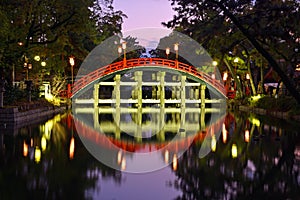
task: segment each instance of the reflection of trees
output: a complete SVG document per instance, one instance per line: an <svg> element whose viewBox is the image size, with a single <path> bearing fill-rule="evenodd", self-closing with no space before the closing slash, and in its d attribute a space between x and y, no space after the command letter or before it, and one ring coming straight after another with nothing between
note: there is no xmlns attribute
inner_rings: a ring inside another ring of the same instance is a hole
<svg viewBox="0 0 300 200"><path fill-rule="evenodd" d="M269 132L265 132L259 136L259 139L254 139L249 143L243 142L243 127L245 123L245 118L236 119L236 128L240 130L235 132L225 145L220 139L217 145L217 151L202 159L198 159L198 153L200 146L194 145L182 156L178 162L178 170L174 173L178 176L175 186L182 190L182 195L176 199L273 199L293 199L298 197L299 185L299 180L296 179L299 177L299 156L294 157L298 153L297 146L300 138L298 133L292 134L287 133L282 135L278 141ZM230 157L231 143L237 144L239 156L235 159Z"/></svg>
<svg viewBox="0 0 300 200"><path fill-rule="evenodd" d="M19 135L15 137L11 135L4 135L5 149L2 145L0 148L2 153L0 157L0 199L84 199L88 197L86 191L93 190L98 187L97 183L98 177L112 177L118 184L121 180L121 174L118 172L103 165L94 159L87 151L74 132L75 142L75 157L71 161L68 156L69 148L69 142L71 137L70 132L63 123L56 123L52 129L51 138L47 144L47 148L42 154L41 162L37 164L32 159L33 156L30 152L28 157L22 157L22 147L23 141L28 139L29 135ZM33 128L31 133L34 138L42 137L38 128Z"/></svg>

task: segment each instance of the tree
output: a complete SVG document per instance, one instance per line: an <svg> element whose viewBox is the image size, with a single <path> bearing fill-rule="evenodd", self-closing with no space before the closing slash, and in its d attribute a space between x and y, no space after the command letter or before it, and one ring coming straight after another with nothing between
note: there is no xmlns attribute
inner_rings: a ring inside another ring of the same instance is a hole
<svg viewBox="0 0 300 200"><path fill-rule="evenodd" d="M293 97L300 103L300 95L291 82L285 70L278 64L278 60L283 59L295 67L295 63L300 60L298 52L299 46L299 28L297 19L299 19L299 6L300 2L296 0L280 1L282 0L272 1L255 1L249 0L237 1L233 0L225 1L210 1L206 0L198 1L190 0L186 1L180 0L171 0L175 10L178 14L170 21L164 24L165 26L175 28L195 38L205 46L211 54L220 56L231 50L242 42L246 41L264 57L277 73Z"/></svg>
<svg viewBox="0 0 300 200"><path fill-rule="evenodd" d="M100 42L109 36L120 32L122 23L125 16L121 11L114 11L112 4L112 0L97 1L89 0L59 0L49 1L35 0L31 1L21 0L3 0L0 4L1 26L1 38L3 42L0 46L2 56L1 61L1 67L11 70L13 64L22 69L25 56L31 60L28 62L33 62L33 56L38 55L43 59L47 60L47 67L54 71L58 71L57 66L63 71L63 68L67 66L67 57L71 55L75 56L79 61L84 59L89 52ZM9 73L5 75L9 78Z"/></svg>

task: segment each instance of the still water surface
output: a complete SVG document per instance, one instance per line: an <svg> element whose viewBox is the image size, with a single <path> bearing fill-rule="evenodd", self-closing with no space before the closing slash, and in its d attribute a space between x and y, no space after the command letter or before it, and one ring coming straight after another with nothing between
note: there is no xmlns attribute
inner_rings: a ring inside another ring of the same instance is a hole
<svg viewBox="0 0 300 200"><path fill-rule="evenodd" d="M169 166L151 172L135 174L121 171L126 167L126 161L120 161L120 170L115 170L103 164L93 157L85 147L78 134L71 114L65 113L39 124L20 128L14 131L1 127L0 138L0 199L300 199L300 126L295 123L281 121L276 119L260 118L256 116L243 113L227 113L220 127L219 137L212 137L208 144L211 151L208 155L201 159L199 157L199 150L203 144L203 135L210 134L205 130L195 134L188 149L186 149L181 157L176 158L176 150L170 149L161 156L161 161L172 160ZM122 141L122 137L117 139L107 135L115 145L132 152L149 150L149 148L159 148L160 144L154 140L146 141ZM118 163L118 151L111 159ZM191 138L187 136L180 139L179 144ZM94 144L100 145L95 139Z"/></svg>

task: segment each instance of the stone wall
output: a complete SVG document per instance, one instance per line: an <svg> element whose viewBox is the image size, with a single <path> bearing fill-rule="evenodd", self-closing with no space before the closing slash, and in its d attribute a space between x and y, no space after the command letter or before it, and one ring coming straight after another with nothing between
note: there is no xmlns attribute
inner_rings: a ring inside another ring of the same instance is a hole
<svg viewBox="0 0 300 200"><path fill-rule="evenodd" d="M64 107L44 106L45 107L34 108L36 109L25 110L21 110L17 107L5 108L0 108L0 131L4 129L13 129L27 125L38 123L44 120L46 120L50 118L54 115L65 111L66 110Z"/></svg>

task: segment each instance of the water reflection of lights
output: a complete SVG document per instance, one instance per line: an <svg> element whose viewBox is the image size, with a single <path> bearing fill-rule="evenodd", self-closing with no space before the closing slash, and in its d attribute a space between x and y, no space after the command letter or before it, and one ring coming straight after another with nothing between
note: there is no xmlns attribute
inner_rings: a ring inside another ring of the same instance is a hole
<svg viewBox="0 0 300 200"><path fill-rule="evenodd" d="M215 135L213 135L211 141L211 148L212 152L215 152L216 150L216 143L217 143Z"/></svg>
<svg viewBox="0 0 300 200"><path fill-rule="evenodd" d="M75 145L75 141L74 137L72 137L70 143L69 154L69 158L72 159L74 158Z"/></svg>
<svg viewBox="0 0 300 200"><path fill-rule="evenodd" d="M47 141L45 137L43 136L41 139L41 145L42 151L45 151L47 146Z"/></svg>
<svg viewBox="0 0 300 200"><path fill-rule="evenodd" d="M24 140L23 147L23 155L25 158L28 154L28 146Z"/></svg>
<svg viewBox="0 0 300 200"><path fill-rule="evenodd" d="M169 152L170 151L166 150L164 155L164 159L166 164L169 162Z"/></svg>
<svg viewBox="0 0 300 200"><path fill-rule="evenodd" d="M174 171L176 171L178 166L178 163L177 154L174 154L173 157L173 162L172 166Z"/></svg>
<svg viewBox="0 0 300 200"><path fill-rule="evenodd" d="M41 151L38 146L35 148L34 159L35 157L35 162L38 163L40 162L41 158Z"/></svg>
<svg viewBox="0 0 300 200"><path fill-rule="evenodd" d="M232 158L236 158L238 153L237 150L237 145L235 144L233 144L231 150Z"/></svg>
<svg viewBox="0 0 300 200"><path fill-rule="evenodd" d="M122 151L120 151L122 150L118 151L117 158L117 162L120 166L122 159Z"/></svg>
<svg viewBox="0 0 300 200"><path fill-rule="evenodd" d="M245 130L245 135L244 139L245 137L245 142L247 142L247 144L250 140L250 135L249 130Z"/></svg>
<svg viewBox="0 0 300 200"><path fill-rule="evenodd" d="M121 164L121 170L125 170L126 168L126 160L125 155L122 159Z"/></svg>
<svg viewBox="0 0 300 200"><path fill-rule="evenodd" d="M225 125L225 123L223 123L222 128L222 139L223 143L226 143L227 139L227 131Z"/></svg>

